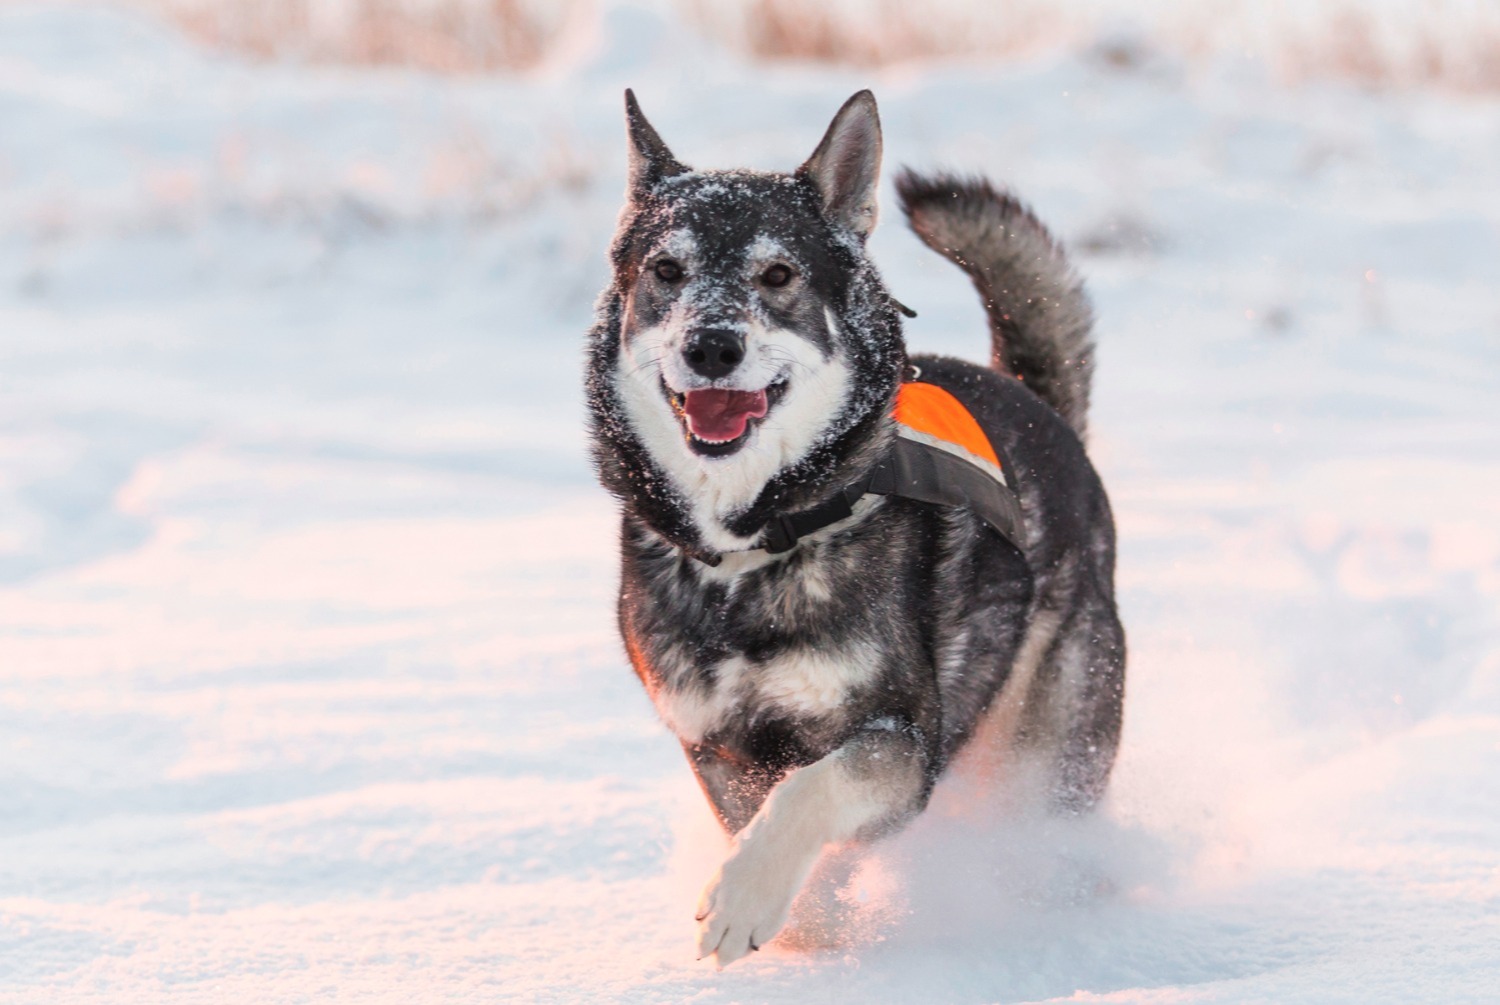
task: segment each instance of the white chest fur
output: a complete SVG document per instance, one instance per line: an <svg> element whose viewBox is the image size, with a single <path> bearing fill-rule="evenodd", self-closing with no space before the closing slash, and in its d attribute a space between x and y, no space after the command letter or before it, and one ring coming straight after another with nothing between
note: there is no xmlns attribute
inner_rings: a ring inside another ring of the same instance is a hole
<svg viewBox="0 0 1500 1005"><path fill-rule="evenodd" d="M773 711L793 716L814 716L834 711L844 703L852 691L870 682L878 668L877 654L868 646L858 645L832 650L794 649L766 662L752 662L742 656L733 656L715 665L711 684L691 683L680 687L662 686L653 697L660 714L681 740L691 743L699 742L726 723L752 709ZM693 675L673 675L676 680L691 679Z"/></svg>

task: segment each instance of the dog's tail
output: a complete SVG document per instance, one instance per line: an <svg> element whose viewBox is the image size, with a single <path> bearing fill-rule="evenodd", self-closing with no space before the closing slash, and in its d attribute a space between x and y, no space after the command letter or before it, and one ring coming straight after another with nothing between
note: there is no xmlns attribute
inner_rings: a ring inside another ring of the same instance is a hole
<svg viewBox="0 0 1500 1005"><path fill-rule="evenodd" d="M1084 436L1093 362L1092 309L1080 281L1058 244L1028 208L1007 192L997 190L984 178L967 179L945 174L922 176L906 168L896 179L896 187L911 227L928 246L953 261L970 276L984 304L992 333L992 361L994 368L1018 378L1062 415L1080 436Z"/></svg>

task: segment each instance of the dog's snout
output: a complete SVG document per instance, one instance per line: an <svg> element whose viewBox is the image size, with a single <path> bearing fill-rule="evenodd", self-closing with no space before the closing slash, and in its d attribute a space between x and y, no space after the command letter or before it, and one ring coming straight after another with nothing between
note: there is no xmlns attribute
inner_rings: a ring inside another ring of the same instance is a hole
<svg viewBox="0 0 1500 1005"><path fill-rule="evenodd" d="M698 332L685 346L684 355L689 368L703 377L714 379L729 375L745 358L745 343L741 336L731 331L720 329L706 329Z"/></svg>

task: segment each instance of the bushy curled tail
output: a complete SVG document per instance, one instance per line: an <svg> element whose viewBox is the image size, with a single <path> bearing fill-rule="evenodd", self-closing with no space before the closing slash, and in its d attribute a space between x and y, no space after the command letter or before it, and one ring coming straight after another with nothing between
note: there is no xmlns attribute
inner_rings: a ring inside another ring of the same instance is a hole
<svg viewBox="0 0 1500 1005"><path fill-rule="evenodd" d="M1027 207L1007 192L997 190L984 178L967 179L945 174L925 176L906 169L896 178L896 188L912 229L928 246L956 263L970 276L984 304L992 332L993 367L1018 378L1062 415L1080 436L1084 436L1093 362L1092 309L1080 281L1058 244Z"/></svg>

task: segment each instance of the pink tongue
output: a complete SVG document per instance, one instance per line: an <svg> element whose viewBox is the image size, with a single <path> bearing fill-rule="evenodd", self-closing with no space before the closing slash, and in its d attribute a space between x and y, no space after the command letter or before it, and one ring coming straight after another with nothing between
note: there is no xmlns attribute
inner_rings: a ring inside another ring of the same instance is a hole
<svg viewBox="0 0 1500 1005"><path fill-rule="evenodd" d="M750 418L760 418L768 412L766 391L745 391L709 389L689 391L684 394L684 406L690 430L697 438L710 442L727 442L742 436Z"/></svg>

